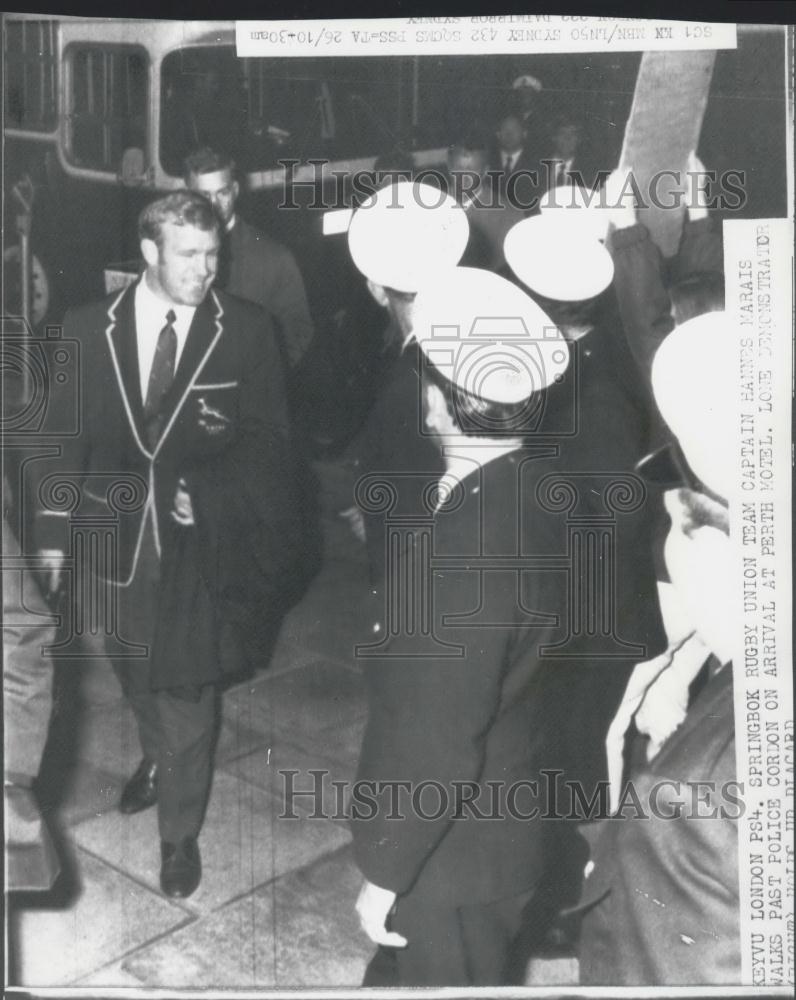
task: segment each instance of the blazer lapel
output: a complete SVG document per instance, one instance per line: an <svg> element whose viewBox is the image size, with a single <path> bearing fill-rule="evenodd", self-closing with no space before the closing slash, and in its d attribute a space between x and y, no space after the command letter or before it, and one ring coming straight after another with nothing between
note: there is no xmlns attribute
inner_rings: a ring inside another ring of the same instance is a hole
<svg viewBox="0 0 796 1000"><path fill-rule="evenodd" d="M143 401L141 395L139 363L135 319L135 284L129 287L114 300L108 311L109 325L106 331L119 389L132 431L137 440L138 446L146 455L150 454L147 448L143 414Z"/></svg>

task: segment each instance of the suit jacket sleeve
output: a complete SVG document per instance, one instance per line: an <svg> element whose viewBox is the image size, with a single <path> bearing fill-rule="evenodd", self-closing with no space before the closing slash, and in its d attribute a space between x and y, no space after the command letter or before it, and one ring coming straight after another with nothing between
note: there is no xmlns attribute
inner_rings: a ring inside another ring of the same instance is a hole
<svg viewBox="0 0 796 1000"><path fill-rule="evenodd" d="M507 630L503 628L442 628L443 614L467 611L473 607L473 572L434 572L436 634L463 647L464 656L427 656L417 646L422 637L397 639L393 656L375 660L368 665L369 715L362 748L357 784L351 808L355 858L366 879L399 895L409 890L453 822L454 782L478 781L484 764L486 735L499 706L507 658ZM403 782L416 794L423 782L434 782L419 801L420 813L413 806L412 791L398 792L397 784L379 791L376 782ZM493 595L503 607L517 597L494 590ZM436 814L443 800L440 785L448 799L448 808L437 818L425 818ZM396 801L402 818L389 818Z"/></svg>

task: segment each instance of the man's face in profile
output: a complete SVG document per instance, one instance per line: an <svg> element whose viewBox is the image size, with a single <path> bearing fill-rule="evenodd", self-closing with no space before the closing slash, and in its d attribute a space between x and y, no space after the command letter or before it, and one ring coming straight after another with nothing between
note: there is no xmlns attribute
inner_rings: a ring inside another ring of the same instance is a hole
<svg viewBox="0 0 796 1000"><path fill-rule="evenodd" d="M233 217L239 192L239 185L233 178L231 170L226 169L207 173L191 173L188 179L188 185L189 189L203 194L211 202L224 227L228 226Z"/></svg>

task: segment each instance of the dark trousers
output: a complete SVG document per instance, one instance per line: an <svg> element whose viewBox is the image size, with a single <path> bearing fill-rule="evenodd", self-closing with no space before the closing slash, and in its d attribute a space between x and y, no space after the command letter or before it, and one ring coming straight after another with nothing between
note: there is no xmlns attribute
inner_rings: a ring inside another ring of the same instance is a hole
<svg viewBox="0 0 796 1000"><path fill-rule="evenodd" d="M404 949L380 948L368 966L363 983L367 987L396 986L499 986L514 983L516 971L512 966L512 946L522 925L523 911L533 894L533 889L517 895L493 902L461 906L435 905L413 891L399 901L390 927L407 938L408 944Z"/></svg>
<svg viewBox="0 0 796 1000"><path fill-rule="evenodd" d="M114 662L114 669L136 718L143 755L158 764L158 820L161 840L176 842L187 836L197 836L200 830L212 778L212 756L215 732L217 691L215 685L205 685L192 692L188 690L153 689L152 682L157 666L152 655L155 626L160 600L160 563L149 526L146 527L135 575L129 587L118 587L118 619L122 634L128 640L149 647L149 656Z"/></svg>
<svg viewBox="0 0 796 1000"><path fill-rule="evenodd" d="M137 722L143 755L158 764L158 821L161 840L176 842L187 836L197 836L201 827L212 778L212 758L216 713L216 688L212 684L202 687L197 702L173 695L169 690L154 691L150 689L149 670L135 663L116 662L114 668L125 696L133 709Z"/></svg>

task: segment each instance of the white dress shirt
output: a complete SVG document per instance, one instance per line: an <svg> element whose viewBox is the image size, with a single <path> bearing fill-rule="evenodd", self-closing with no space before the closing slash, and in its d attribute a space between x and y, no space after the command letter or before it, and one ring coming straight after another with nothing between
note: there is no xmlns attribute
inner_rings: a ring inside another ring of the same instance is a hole
<svg viewBox="0 0 796 1000"><path fill-rule="evenodd" d="M135 293L135 321L142 403L146 401L149 380L159 335L167 322L167 315L170 309L174 311L176 318L173 325L177 336L177 348L175 364L175 372L181 356L195 312L195 307L171 303L152 291L148 284L145 274L137 285Z"/></svg>
<svg viewBox="0 0 796 1000"><path fill-rule="evenodd" d="M512 153L504 152L503 155L503 167L505 171L510 172L513 170L522 152L522 148Z"/></svg>

